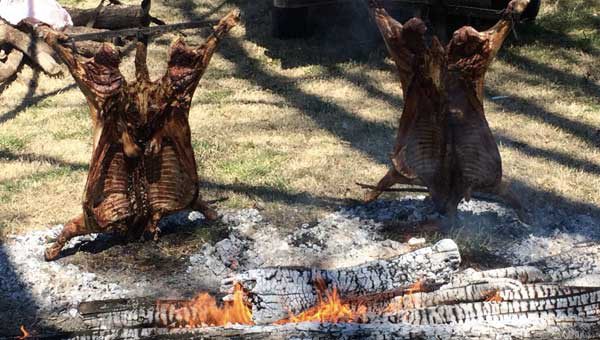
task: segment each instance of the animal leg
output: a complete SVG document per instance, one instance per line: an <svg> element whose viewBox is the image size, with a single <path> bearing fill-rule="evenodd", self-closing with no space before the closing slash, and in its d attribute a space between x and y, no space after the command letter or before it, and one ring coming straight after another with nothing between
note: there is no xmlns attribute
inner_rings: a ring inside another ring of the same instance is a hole
<svg viewBox="0 0 600 340"><path fill-rule="evenodd" d="M209 206L207 202L203 201L200 195L199 194L197 199L194 203L192 208L201 212L205 217L208 221L213 221L217 219L218 217L218 213L213 209Z"/></svg>
<svg viewBox="0 0 600 340"><path fill-rule="evenodd" d="M377 184L376 188L366 193L364 201L366 204L375 200L387 189L396 184L413 184L414 181L400 174L395 168L391 168L386 174Z"/></svg>
<svg viewBox="0 0 600 340"><path fill-rule="evenodd" d="M64 227L55 243L47 248L45 252L45 260L50 261L55 260L59 255L66 242L72 238L76 236L85 235L91 232L86 228L83 213L67 223Z"/></svg>

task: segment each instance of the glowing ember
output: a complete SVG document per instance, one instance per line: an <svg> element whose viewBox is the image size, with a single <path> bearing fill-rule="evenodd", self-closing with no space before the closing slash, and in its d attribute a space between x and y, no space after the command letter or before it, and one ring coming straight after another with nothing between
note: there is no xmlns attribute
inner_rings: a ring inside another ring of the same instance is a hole
<svg viewBox="0 0 600 340"><path fill-rule="evenodd" d="M487 302L493 302L498 303L503 301L503 299L501 296L499 291L497 290L490 292L485 300Z"/></svg>
<svg viewBox="0 0 600 340"><path fill-rule="evenodd" d="M338 323L359 322L364 319L367 312L366 306L361 305L357 307L356 311L352 310L349 303L344 303L340 297L337 288L333 286L333 290L327 290L325 282L321 279L317 279L316 285L318 293L318 304L315 306L297 315L290 315L289 319L284 319L276 322L275 324L279 324L305 322L317 322Z"/></svg>
<svg viewBox="0 0 600 340"><path fill-rule="evenodd" d="M230 324L238 324L253 325L251 309L244 300L245 295L243 288L239 283L234 285L233 301L226 301L222 307L218 306L214 297L207 293L200 293L192 300L185 303L173 311L174 321L170 326L189 327L216 326L224 326Z"/></svg>
<svg viewBox="0 0 600 340"><path fill-rule="evenodd" d="M417 292L421 292L425 290L425 281L423 280L419 280L414 283L408 288L405 291L405 295L412 295L412 294Z"/></svg>
<svg viewBox="0 0 600 340"><path fill-rule="evenodd" d="M22 331L22 335L17 337L17 339L25 339L30 337L30 334L26 329L24 325L21 325L20 328L21 333Z"/></svg>
<svg viewBox="0 0 600 340"><path fill-rule="evenodd" d="M393 299L384 310L385 313L393 313L401 310L405 308L407 303L412 308L419 304L419 299L413 296L414 293L423 292L426 290L425 280L419 280L414 283L410 286L404 290L403 296L410 298L407 300L403 299L403 297L398 297L397 299Z"/></svg>

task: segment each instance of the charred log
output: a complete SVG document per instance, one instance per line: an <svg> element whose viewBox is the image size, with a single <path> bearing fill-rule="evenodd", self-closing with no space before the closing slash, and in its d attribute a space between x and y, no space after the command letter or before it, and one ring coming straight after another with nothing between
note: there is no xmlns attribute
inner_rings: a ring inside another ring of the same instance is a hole
<svg viewBox="0 0 600 340"><path fill-rule="evenodd" d="M307 268L267 268L252 270L226 280L222 287L222 291L231 293L233 282L239 283L248 290L252 308L253 320L257 323L264 323L273 322L286 317L291 313L297 313L312 307L317 302L318 292L315 283L318 279L323 281L330 287L336 287L342 296L346 297L385 292L405 288L419 281L425 281L429 284L440 284L448 281L452 273L456 271L460 263L460 256L457 245L451 240L442 240L432 247L424 248L394 258L369 262L360 266L330 270Z"/></svg>
<svg viewBox="0 0 600 340"><path fill-rule="evenodd" d="M442 325L420 326L397 324L327 324L309 323L289 324L278 326L244 326L178 329L152 328L108 330L102 330L50 335L46 338L55 338L77 340L105 338L115 338L128 340L149 339L270 339L276 340L289 339L315 339L319 340L338 339L401 339L405 340L440 339L462 340L467 339L520 339L524 340L533 339L545 340L550 339L599 339L598 333L599 327L593 324L582 324L576 325L574 321L552 323L520 321L511 323L469 323L453 325Z"/></svg>
<svg viewBox="0 0 600 340"><path fill-rule="evenodd" d="M569 339L582 338L591 339L596 338L600 327L600 287L572 287L538 281L542 278L534 267L511 267L483 272L468 270L456 274L451 283L428 292L416 292L394 289L401 294L394 297L387 296L387 303L370 306L369 314L360 323L288 323L273 325L184 328L165 328L163 319L177 314L177 307L182 301L162 302L163 309L158 308L148 300L142 303L138 300L98 302L82 305L80 312L88 323L105 330L95 331L94 335L116 335L130 339L169 336L198 339L218 339L233 336L252 339L257 338L269 338L278 339L292 337L362 339L388 337L406 339L418 339L435 337L453 339L495 339L499 338L524 339L545 339L550 338ZM97 316L97 320L89 320L93 315ZM161 315L169 312L171 316ZM78 335L71 338L82 338Z"/></svg>
<svg viewBox="0 0 600 340"><path fill-rule="evenodd" d="M118 232L135 239L145 235L156 238L159 234L158 222L163 216L185 209L196 209L201 211L207 219L215 219L218 215L199 196L199 181L192 146L188 116L193 94L219 42L231 28L237 24L239 12L235 10L223 18L204 44L196 48L189 47L179 38L170 47L167 71L163 77L155 81L150 81L146 61L146 39L139 40L136 47L135 67L136 81L126 82L119 69L120 55L113 45L104 44L92 58L81 58L67 42L69 37L46 26L39 27L39 32L64 62L88 101L93 131L93 144L92 157L83 200L83 214L76 217L66 224L55 244L48 248L45 255L47 260L56 259L67 240L75 236L96 232Z"/></svg>

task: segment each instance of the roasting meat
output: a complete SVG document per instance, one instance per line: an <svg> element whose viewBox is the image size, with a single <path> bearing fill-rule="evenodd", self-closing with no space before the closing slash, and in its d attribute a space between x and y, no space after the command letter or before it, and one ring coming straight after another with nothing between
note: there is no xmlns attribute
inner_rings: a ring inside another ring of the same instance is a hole
<svg viewBox="0 0 600 340"><path fill-rule="evenodd" d="M164 216L183 209L199 209L210 221L218 216L199 196L199 182L192 144L188 117L193 94L220 40L238 21L240 12L234 11L223 18L205 43L196 48L189 47L180 39L175 40L170 47L167 71L161 78L155 81L150 80L146 62L147 41L143 36L138 40L135 61L135 81L127 82L119 70L120 58L118 51L111 45L105 43L93 58L81 58L64 42L68 37L47 26L38 28L43 37L56 51L65 63L87 100L90 110L93 128L93 151L83 199L83 213L66 224L56 242L46 250L45 256L48 261L57 258L66 241L75 236L95 232L116 232L132 237L139 237L144 234L157 236L158 232L157 223Z"/></svg>
<svg viewBox="0 0 600 340"><path fill-rule="evenodd" d="M467 26L456 31L446 48L434 36L429 44L426 35L426 26L421 19L413 18L403 25L391 18L378 0L369 0L369 7L399 73L404 95L405 104L400 120L395 146L391 156L393 166L373 190L367 193L366 201L375 200L385 190L397 183L426 186L437 211L454 217L459 202L464 198L469 200L473 192L496 194L520 210L520 205L502 178L501 156L485 117L483 103L483 89L485 73L493 59L511 30L514 20L527 6L529 0L514 0L509 3L498 23L487 31L481 32Z"/></svg>

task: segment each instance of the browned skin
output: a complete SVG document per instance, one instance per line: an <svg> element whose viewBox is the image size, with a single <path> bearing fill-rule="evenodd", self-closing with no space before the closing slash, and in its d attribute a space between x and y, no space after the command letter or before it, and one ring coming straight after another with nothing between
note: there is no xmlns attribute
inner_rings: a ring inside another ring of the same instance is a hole
<svg viewBox="0 0 600 340"><path fill-rule="evenodd" d="M97 232L117 232L136 238L145 233L158 236L157 222L164 216L185 209L199 209L209 221L216 219L218 214L199 196L199 180L192 146L188 117L193 94L221 38L239 21L239 12L233 11L221 20L210 37L200 47L190 48L180 39L175 40L170 47L168 65L165 75L155 81L150 80L146 63L146 44L143 38L138 41L135 60L136 80L128 83L118 69L120 58L116 49L108 44L104 44L94 57L87 59L76 55L67 45L59 43L67 37L46 26L39 28L46 41L53 47L65 63L86 98L89 105L93 129L93 151L83 199L83 214L76 217L66 224L56 242L47 249L45 255L46 260L56 259L65 243L74 236Z"/></svg>
<svg viewBox="0 0 600 340"><path fill-rule="evenodd" d="M427 46L425 37L426 27L422 20L414 17L403 25L389 16L378 0L369 0L369 7L399 73L404 95L405 104L399 123L397 138L391 158L393 166L379 182L377 188L367 193L365 198L367 202L375 200L384 191L395 184L414 184L426 186L437 210L452 217L456 214L457 206L462 198L469 200L473 191L497 194L520 211L521 207L502 180L502 169L499 151L485 117L483 105L483 89L485 73L511 29L513 21L527 6L529 0L512 0L498 23L487 31L479 32L468 26L458 29L445 49L435 36Z"/></svg>

